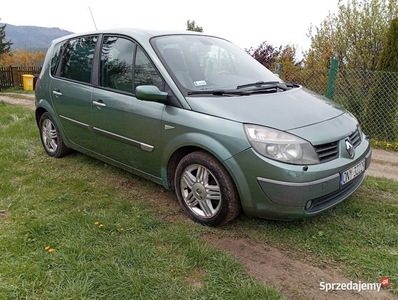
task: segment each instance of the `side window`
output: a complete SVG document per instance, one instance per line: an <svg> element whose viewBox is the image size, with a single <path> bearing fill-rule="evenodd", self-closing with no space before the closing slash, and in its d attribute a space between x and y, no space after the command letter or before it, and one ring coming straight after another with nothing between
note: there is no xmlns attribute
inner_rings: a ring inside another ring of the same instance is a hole
<svg viewBox="0 0 398 300"><path fill-rule="evenodd" d="M139 48L137 48L137 51L135 63L135 75L134 77L135 87L142 85L153 85L157 86L160 90L164 90L164 83L161 77L153 66L148 58L143 51Z"/></svg>
<svg viewBox="0 0 398 300"><path fill-rule="evenodd" d="M69 41L63 54L60 75L62 77L86 83L90 83L91 76L91 72L96 43L98 38L95 36L89 36L69 40Z"/></svg>
<svg viewBox="0 0 398 300"><path fill-rule="evenodd" d="M101 86L131 93L133 92L133 57L136 46L132 41L120 37L106 36L105 35L102 47L100 73L100 82Z"/></svg>
<svg viewBox="0 0 398 300"><path fill-rule="evenodd" d="M62 47L65 43L64 41L55 45L53 51L53 55L51 59L51 66L50 71L52 76L54 76L56 72L56 67L57 67L61 52L62 52Z"/></svg>

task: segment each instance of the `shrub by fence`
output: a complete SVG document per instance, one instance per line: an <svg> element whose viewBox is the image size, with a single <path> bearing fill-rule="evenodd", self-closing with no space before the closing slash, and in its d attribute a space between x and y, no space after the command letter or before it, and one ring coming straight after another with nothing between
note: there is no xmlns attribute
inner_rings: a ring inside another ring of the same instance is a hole
<svg viewBox="0 0 398 300"><path fill-rule="evenodd" d="M26 74L35 75L40 73L41 69L41 67L23 67L12 66L8 67L0 67L0 91L4 90L8 88L17 87L22 87L23 83L23 79L22 75Z"/></svg>

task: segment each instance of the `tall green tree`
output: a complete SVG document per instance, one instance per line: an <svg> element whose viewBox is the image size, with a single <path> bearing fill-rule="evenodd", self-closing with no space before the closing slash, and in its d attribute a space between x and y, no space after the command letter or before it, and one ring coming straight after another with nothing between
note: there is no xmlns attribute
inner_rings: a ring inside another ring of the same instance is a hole
<svg viewBox="0 0 398 300"><path fill-rule="evenodd" d="M397 18L391 21L389 29L387 33L387 41L380 56L378 64L378 71L394 72L398 72L398 15Z"/></svg>
<svg viewBox="0 0 398 300"><path fill-rule="evenodd" d="M6 36L5 29L7 25L5 24L2 26L0 26L0 55L6 53L10 52L11 48L12 43L13 44L10 40L8 41L5 40Z"/></svg>
<svg viewBox="0 0 398 300"><path fill-rule="evenodd" d="M198 26L194 20L190 21L191 20L187 20L186 25L186 30L189 31L203 32L203 28L200 26Z"/></svg>
<svg viewBox="0 0 398 300"><path fill-rule="evenodd" d="M371 97L366 112L364 126L367 133L380 140L395 141L398 137L397 129L398 125L397 116L398 118L398 18L391 21L389 29L387 33L387 40L379 59L376 77L375 84L371 92Z"/></svg>
<svg viewBox="0 0 398 300"><path fill-rule="evenodd" d="M397 17L398 11L398 0L346 0L348 1L338 0L338 9L337 13L330 13L322 23L314 28L310 27L308 35L311 40L311 47L304 55L306 65L311 66L321 66L329 67L330 59L333 58L338 59L340 68L351 68L365 70L376 70L380 54L386 41L386 33L388 29L389 21Z"/></svg>

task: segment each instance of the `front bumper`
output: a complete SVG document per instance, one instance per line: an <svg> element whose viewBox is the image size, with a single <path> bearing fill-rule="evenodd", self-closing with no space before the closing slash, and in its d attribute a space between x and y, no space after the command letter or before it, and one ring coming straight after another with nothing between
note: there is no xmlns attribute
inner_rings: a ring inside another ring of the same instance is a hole
<svg viewBox="0 0 398 300"><path fill-rule="evenodd" d="M365 172L341 187L340 184L340 173L365 159L365 169L369 167L372 152L368 141L364 139L357 149L354 159L341 157L329 162L311 166L305 171L302 166L290 165L270 160L258 155L254 150L248 149L226 162L237 184L241 199L242 207L246 214L262 218L288 220L300 219L313 216L340 203L358 189L365 177Z"/></svg>

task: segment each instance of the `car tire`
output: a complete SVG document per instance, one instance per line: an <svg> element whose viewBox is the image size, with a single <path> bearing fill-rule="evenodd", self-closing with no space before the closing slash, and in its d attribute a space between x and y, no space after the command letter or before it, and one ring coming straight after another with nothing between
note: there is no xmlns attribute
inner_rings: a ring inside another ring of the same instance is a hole
<svg viewBox="0 0 398 300"><path fill-rule="evenodd" d="M197 151L189 154L182 158L176 169L174 181L175 189L178 200L183 209L192 220L207 226L217 226L225 224L237 217L241 211L241 207L238 192L234 183L231 177L224 167L218 160L208 153L204 151Z"/></svg>
<svg viewBox="0 0 398 300"><path fill-rule="evenodd" d="M41 117L39 123L39 128L41 141L44 148L48 155L53 157L58 158L62 157L68 154L70 150L64 143L62 137L58 128L54 120L48 112L45 112Z"/></svg>

